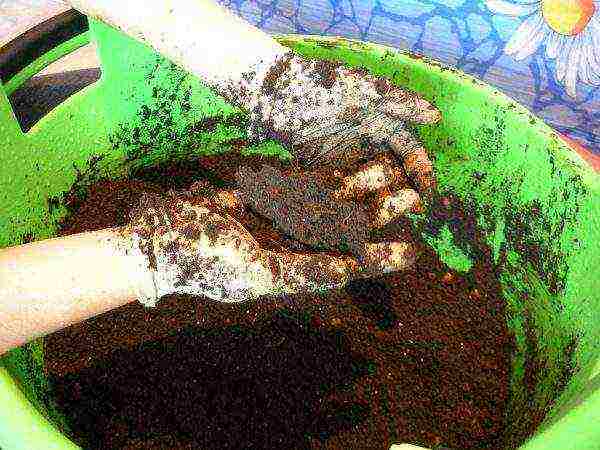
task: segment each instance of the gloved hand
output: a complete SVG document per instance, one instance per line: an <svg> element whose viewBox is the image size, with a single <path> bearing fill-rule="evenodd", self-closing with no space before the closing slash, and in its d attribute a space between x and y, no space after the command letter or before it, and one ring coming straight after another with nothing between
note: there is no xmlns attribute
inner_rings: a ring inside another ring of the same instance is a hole
<svg viewBox="0 0 600 450"><path fill-rule="evenodd" d="M416 250L412 234L405 229L396 229L392 241L372 243L371 232L382 228L411 212L421 212L421 202L418 193L411 188L402 169L395 166L393 157L383 153L346 175L341 171L321 167L311 171L299 171L295 167L279 169L264 164L259 170L242 166L237 173L237 196L242 203L260 215L271 220L275 227L286 235L316 250L339 251L352 254L365 271L374 276L393 271L405 269L413 263Z"/></svg>
<svg viewBox="0 0 600 450"><path fill-rule="evenodd" d="M407 124L436 124L442 116L433 105L415 93L401 89L385 78L371 76L366 70L352 69L336 62L307 59L290 51L274 60L260 61L238 81L221 80L216 88L231 101L250 111L248 130L249 138L257 141L269 138L279 140L288 146L298 163L305 168L327 165L341 167L350 167L360 159L371 159L377 154L392 150L421 194L429 194L435 185L431 163L421 143L407 128Z"/></svg>
<svg viewBox="0 0 600 450"><path fill-rule="evenodd" d="M314 290L319 287L343 286L351 270L350 258L335 258L320 256L285 255L263 250L256 241L242 225L209 200L180 194L169 193L165 196L155 195L145 195L131 213L131 221L127 229L132 233L133 246L147 256L154 281L155 294L139 300L147 306L154 306L157 300L164 295L177 293L206 296L214 300L226 302L237 302L256 298L262 295Z"/></svg>
<svg viewBox="0 0 600 450"><path fill-rule="evenodd" d="M362 248L361 260L346 256L334 256L323 253L305 254L291 252L279 252L263 249L256 240L233 216L240 213L243 208L239 191L217 191L202 183L187 192L171 192L164 196L146 194L132 211L126 233L131 234L134 248L146 255L154 281L154 292L139 301L148 306L154 306L159 298L167 294L180 294L203 295L221 302L237 302L254 299L264 295L275 295L317 291L342 287L352 279L371 275L388 269L399 270L412 264L412 246L404 243L382 244L368 244ZM361 214L352 204L342 205L342 211ZM306 204L298 206L303 212Z"/></svg>

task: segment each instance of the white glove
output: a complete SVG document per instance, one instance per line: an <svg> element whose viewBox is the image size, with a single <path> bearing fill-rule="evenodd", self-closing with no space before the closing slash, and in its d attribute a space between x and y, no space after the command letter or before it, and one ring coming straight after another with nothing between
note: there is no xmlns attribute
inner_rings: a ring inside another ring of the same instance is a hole
<svg viewBox="0 0 600 450"><path fill-rule="evenodd" d="M248 130L249 138L255 140L274 138L288 145L297 161L306 168L326 164L349 168L360 159L371 159L375 154L392 151L398 156L408 175L421 193L428 193L435 186L431 163L424 148L407 128L406 123L433 124L439 122L441 115L437 109L417 94L399 88L386 79L372 76L364 70L346 68L341 63L307 59L290 51L273 62L263 62L256 64L254 69L243 75L241 81L220 81L216 89L231 101L250 111Z"/></svg>

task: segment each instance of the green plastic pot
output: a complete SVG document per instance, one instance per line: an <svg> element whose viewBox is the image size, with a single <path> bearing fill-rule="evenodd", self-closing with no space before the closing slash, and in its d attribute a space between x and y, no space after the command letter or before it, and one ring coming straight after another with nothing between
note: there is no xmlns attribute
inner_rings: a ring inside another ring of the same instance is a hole
<svg viewBox="0 0 600 450"><path fill-rule="evenodd" d="M506 320L517 342L511 359L510 396L506 419L505 448L544 449L600 449L600 191L600 177L556 133L522 107L484 83L435 62L382 46L348 40L305 36L281 36L280 42L309 57L339 59L392 79L397 84L419 92L443 111L441 126L419 128L419 134L434 156L441 193L458 200L474 219L475 230L466 230L448 218L427 219L422 234L450 267L466 271L480 258L489 258L498 267L506 309ZM234 140L245 135L229 118L242 114L155 52L103 24L91 21L89 30L66 39L6 80L0 92L0 248L55 235L59 221L68 213L67 199L83 194L87 185L100 178L124 178L135 169L173 159L183 159L207 152L226 152ZM69 427L53 403L43 369L44 343L41 338L4 356L0 368L0 446L3 450L60 449L78 448L67 437ZM56 59L91 40L98 44L102 73L100 80L67 99L25 134L17 124L6 94ZM266 143L249 151L276 153L285 151L276 143ZM534 436L528 436L528 425L546 413ZM216 117L219 123L215 127L198 126L206 117Z"/></svg>

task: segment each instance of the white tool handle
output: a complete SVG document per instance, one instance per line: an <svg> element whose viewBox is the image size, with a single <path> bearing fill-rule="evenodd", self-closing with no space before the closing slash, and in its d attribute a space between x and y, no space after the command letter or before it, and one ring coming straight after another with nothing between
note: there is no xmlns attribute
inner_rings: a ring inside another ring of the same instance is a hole
<svg viewBox="0 0 600 450"><path fill-rule="evenodd" d="M40 241L0 250L0 355L37 337L42 336L144 297L156 296L152 276L147 267L147 258L132 247L130 238L119 227Z"/></svg>
<svg viewBox="0 0 600 450"><path fill-rule="evenodd" d="M258 29L211 0L69 0L72 6L89 17L99 20L148 45L172 61L213 86L218 85L224 81L240 81L243 73L250 70L261 62L269 64L289 50L279 44L267 34Z"/></svg>

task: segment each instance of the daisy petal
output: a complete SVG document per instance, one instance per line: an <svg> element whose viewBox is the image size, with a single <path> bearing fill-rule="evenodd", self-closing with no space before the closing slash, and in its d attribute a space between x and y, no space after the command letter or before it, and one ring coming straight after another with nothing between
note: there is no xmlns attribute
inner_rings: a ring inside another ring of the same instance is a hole
<svg viewBox="0 0 600 450"><path fill-rule="evenodd" d="M587 36L581 36L582 40L581 45L581 57L579 61L579 81L586 84L592 84L592 65L590 60L588 60L588 50L590 47L589 43L589 39L586 39Z"/></svg>
<svg viewBox="0 0 600 450"><path fill-rule="evenodd" d="M546 44L546 56L551 59L555 59L557 57L559 49L561 46L563 36L557 33L551 33Z"/></svg>
<svg viewBox="0 0 600 450"><path fill-rule="evenodd" d="M499 14L514 16L519 16L528 15L539 9L539 4L536 2L529 4L517 4L511 3L507 1L501 0L486 0L486 6L493 12Z"/></svg>
<svg viewBox="0 0 600 450"><path fill-rule="evenodd" d="M561 47L556 59L556 73L557 81L562 83L566 76L567 69L569 56L571 50L574 42L572 38L567 38L565 35L562 40L565 43L559 47Z"/></svg>
<svg viewBox="0 0 600 450"><path fill-rule="evenodd" d="M592 85L600 83L600 51L597 58L596 54L596 50L593 45L593 38L591 33L586 33L585 38L585 46L583 50L584 56L584 62L585 66L586 76L587 83Z"/></svg>
<svg viewBox="0 0 600 450"><path fill-rule="evenodd" d="M600 49L595 49L591 46L587 51L588 55L589 73L590 84L595 85L600 84Z"/></svg>
<svg viewBox="0 0 600 450"><path fill-rule="evenodd" d="M535 52L541 41L540 36L543 38L542 30L544 25L544 21L542 16L539 12L525 20L520 26L505 47L505 53L514 56L517 60L521 60Z"/></svg>
<svg viewBox="0 0 600 450"><path fill-rule="evenodd" d="M567 94L572 98L576 98L577 94L577 84L580 60L581 60L581 40L576 37L573 40L573 45L569 53L568 63L565 80L566 90Z"/></svg>
<svg viewBox="0 0 600 450"><path fill-rule="evenodd" d="M592 37L594 41L594 45L600 47L600 4L594 16L590 20L586 28L586 31L590 32Z"/></svg>
<svg viewBox="0 0 600 450"><path fill-rule="evenodd" d="M594 85L600 83L600 48L594 46L594 29L587 28L581 35L582 41L582 62L581 60L582 70L585 68L585 76L580 77L583 82ZM600 26L598 31L600 33Z"/></svg>
<svg viewBox="0 0 600 450"><path fill-rule="evenodd" d="M594 79L600 79L600 11L598 11L588 24L588 28L586 29L589 33L592 44L588 51L590 52L593 57L588 58L592 60L591 69Z"/></svg>
<svg viewBox="0 0 600 450"><path fill-rule="evenodd" d="M588 51L591 46L591 38L589 33L583 33L580 35L581 39L581 52L579 74L579 78L581 82L587 84L591 84L591 60L589 60L589 56Z"/></svg>
<svg viewBox="0 0 600 450"><path fill-rule="evenodd" d="M519 49L517 51L513 57L517 60L522 60L535 53L540 46L546 39L551 32L552 31L546 24L540 16L540 20L539 27L534 33L530 39L526 39L523 46Z"/></svg>
<svg viewBox="0 0 600 450"><path fill-rule="evenodd" d="M600 84L600 48L592 47L588 49L588 55L589 53L588 59L591 63L590 66L591 78L592 84Z"/></svg>

